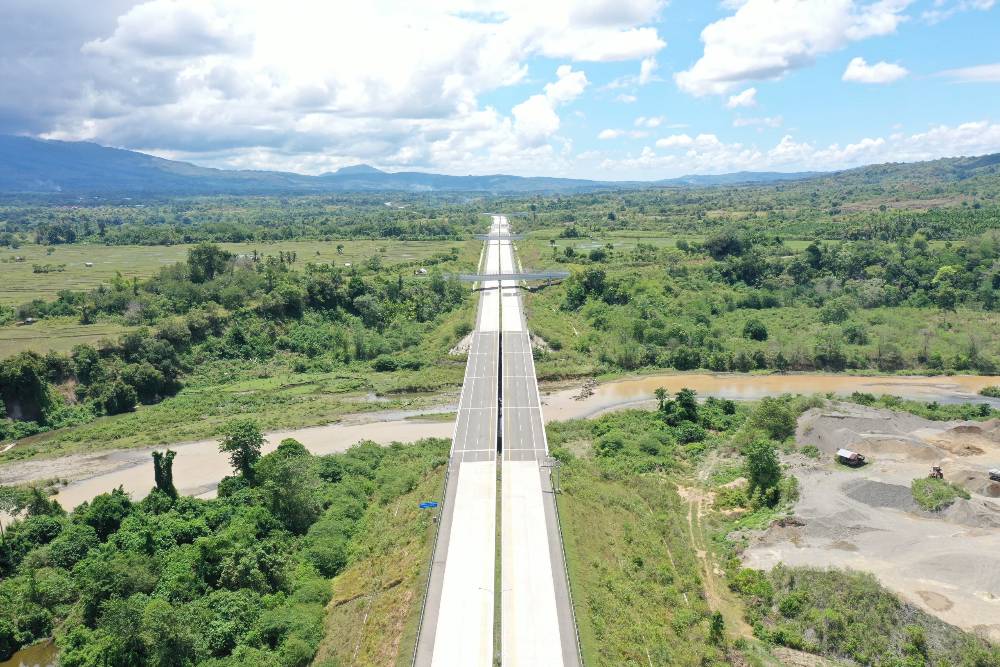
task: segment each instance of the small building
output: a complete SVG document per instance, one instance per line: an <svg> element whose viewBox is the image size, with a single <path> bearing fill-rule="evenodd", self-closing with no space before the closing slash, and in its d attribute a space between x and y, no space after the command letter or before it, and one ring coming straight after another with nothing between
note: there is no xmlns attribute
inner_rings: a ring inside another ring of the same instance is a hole
<svg viewBox="0 0 1000 667"><path fill-rule="evenodd" d="M863 455L853 451L842 448L837 450L836 457L838 462L853 467L857 467L863 465L865 462L865 458Z"/></svg>

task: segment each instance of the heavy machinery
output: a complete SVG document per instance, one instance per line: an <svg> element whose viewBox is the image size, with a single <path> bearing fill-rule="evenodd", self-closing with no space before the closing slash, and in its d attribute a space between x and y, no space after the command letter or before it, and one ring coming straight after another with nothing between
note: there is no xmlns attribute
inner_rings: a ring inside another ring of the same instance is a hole
<svg viewBox="0 0 1000 667"><path fill-rule="evenodd" d="M942 468L939 466L933 466L928 477L932 479L944 479Z"/></svg>
<svg viewBox="0 0 1000 667"><path fill-rule="evenodd" d="M1000 468L995 469L990 469L988 474L990 479L994 481L1000 482Z"/></svg>

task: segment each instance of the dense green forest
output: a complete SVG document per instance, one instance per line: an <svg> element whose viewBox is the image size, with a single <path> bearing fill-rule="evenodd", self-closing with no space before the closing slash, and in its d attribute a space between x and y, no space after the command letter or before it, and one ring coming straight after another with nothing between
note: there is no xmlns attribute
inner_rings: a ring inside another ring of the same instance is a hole
<svg viewBox="0 0 1000 667"><path fill-rule="evenodd" d="M25 644L55 635L61 665L68 667L148 665L242 665L309 666L324 635L324 608L331 596L330 579L365 555L364 545L370 538L364 519L369 506L383 506L410 491L447 460L448 441L436 440L386 447L364 442L339 455L313 456L298 442L285 439L273 453L260 456L261 434L252 420L237 420L229 425L222 446L233 459L234 475L221 481L218 500L177 497L171 473L172 452L156 453L156 490L137 503L119 489L100 495L68 514L39 490L0 488L0 510L24 512L24 518L0 534L0 661ZM424 532L431 527L430 516L421 519Z"/></svg>

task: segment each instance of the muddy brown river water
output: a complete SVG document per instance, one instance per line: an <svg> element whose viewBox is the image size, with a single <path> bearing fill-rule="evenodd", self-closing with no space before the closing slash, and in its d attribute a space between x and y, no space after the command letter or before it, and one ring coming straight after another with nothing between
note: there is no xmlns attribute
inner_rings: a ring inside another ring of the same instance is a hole
<svg viewBox="0 0 1000 667"><path fill-rule="evenodd" d="M662 386L672 393L686 386L702 395L742 400L753 400L787 393L798 394L827 393L848 394L852 392L889 393L912 399L943 402L988 401L975 393L982 387L1000 382L999 378L983 376L883 377L807 374L775 375L700 374L673 374L628 378L598 385L591 396L579 401L580 385L552 389L543 393L544 412L548 422L592 416L614 409L652 404L655 389ZM55 497L67 509L120 485L136 498L144 497L154 485L150 452L161 447L114 451L19 463L0 467L0 484L21 484L36 480L58 478L70 480ZM420 415L397 412L363 414L336 424L268 433L264 452L273 450L283 438L295 437L316 455L343 451L355 443L366 439L385 444L395 441L408 442L427 437L451 437L454 422L438 418L420 419ZM174 477L181 492L202 497L211 497L219 480L232 472L229 459L218 451L216 439L172 445L177 454L174 464ZM452 410L451 406L442 406L439 411Z"/></svg>

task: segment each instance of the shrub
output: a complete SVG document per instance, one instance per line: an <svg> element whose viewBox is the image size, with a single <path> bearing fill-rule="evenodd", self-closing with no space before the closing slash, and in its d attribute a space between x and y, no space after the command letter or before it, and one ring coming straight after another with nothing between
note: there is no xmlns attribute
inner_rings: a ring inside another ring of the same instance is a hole
<svg viewBox="0 0 1000 667"><path fill-rule="evenodd" d="M759 320L755 318L748 319L743 328L743 337L751 340L760 341L766 341L768 338L768 331L765 325Z"/></svg>
<svg viewBox="0 0 1000 667"><path fill-rule="evenodd" d="M996 385L992 385L983 388L978 392L981 396L996 398L1000 398L1000 386Z"/></svg>
<svg viewBox="0 0 1000 667"><path fill-rule="evenodd" d="M911 484L911 490L915 501L923 508L930 511L938 511L948 507L959 497L966 499L972 497L965 489L942 479L932 478L916 478Z"/></svg>

